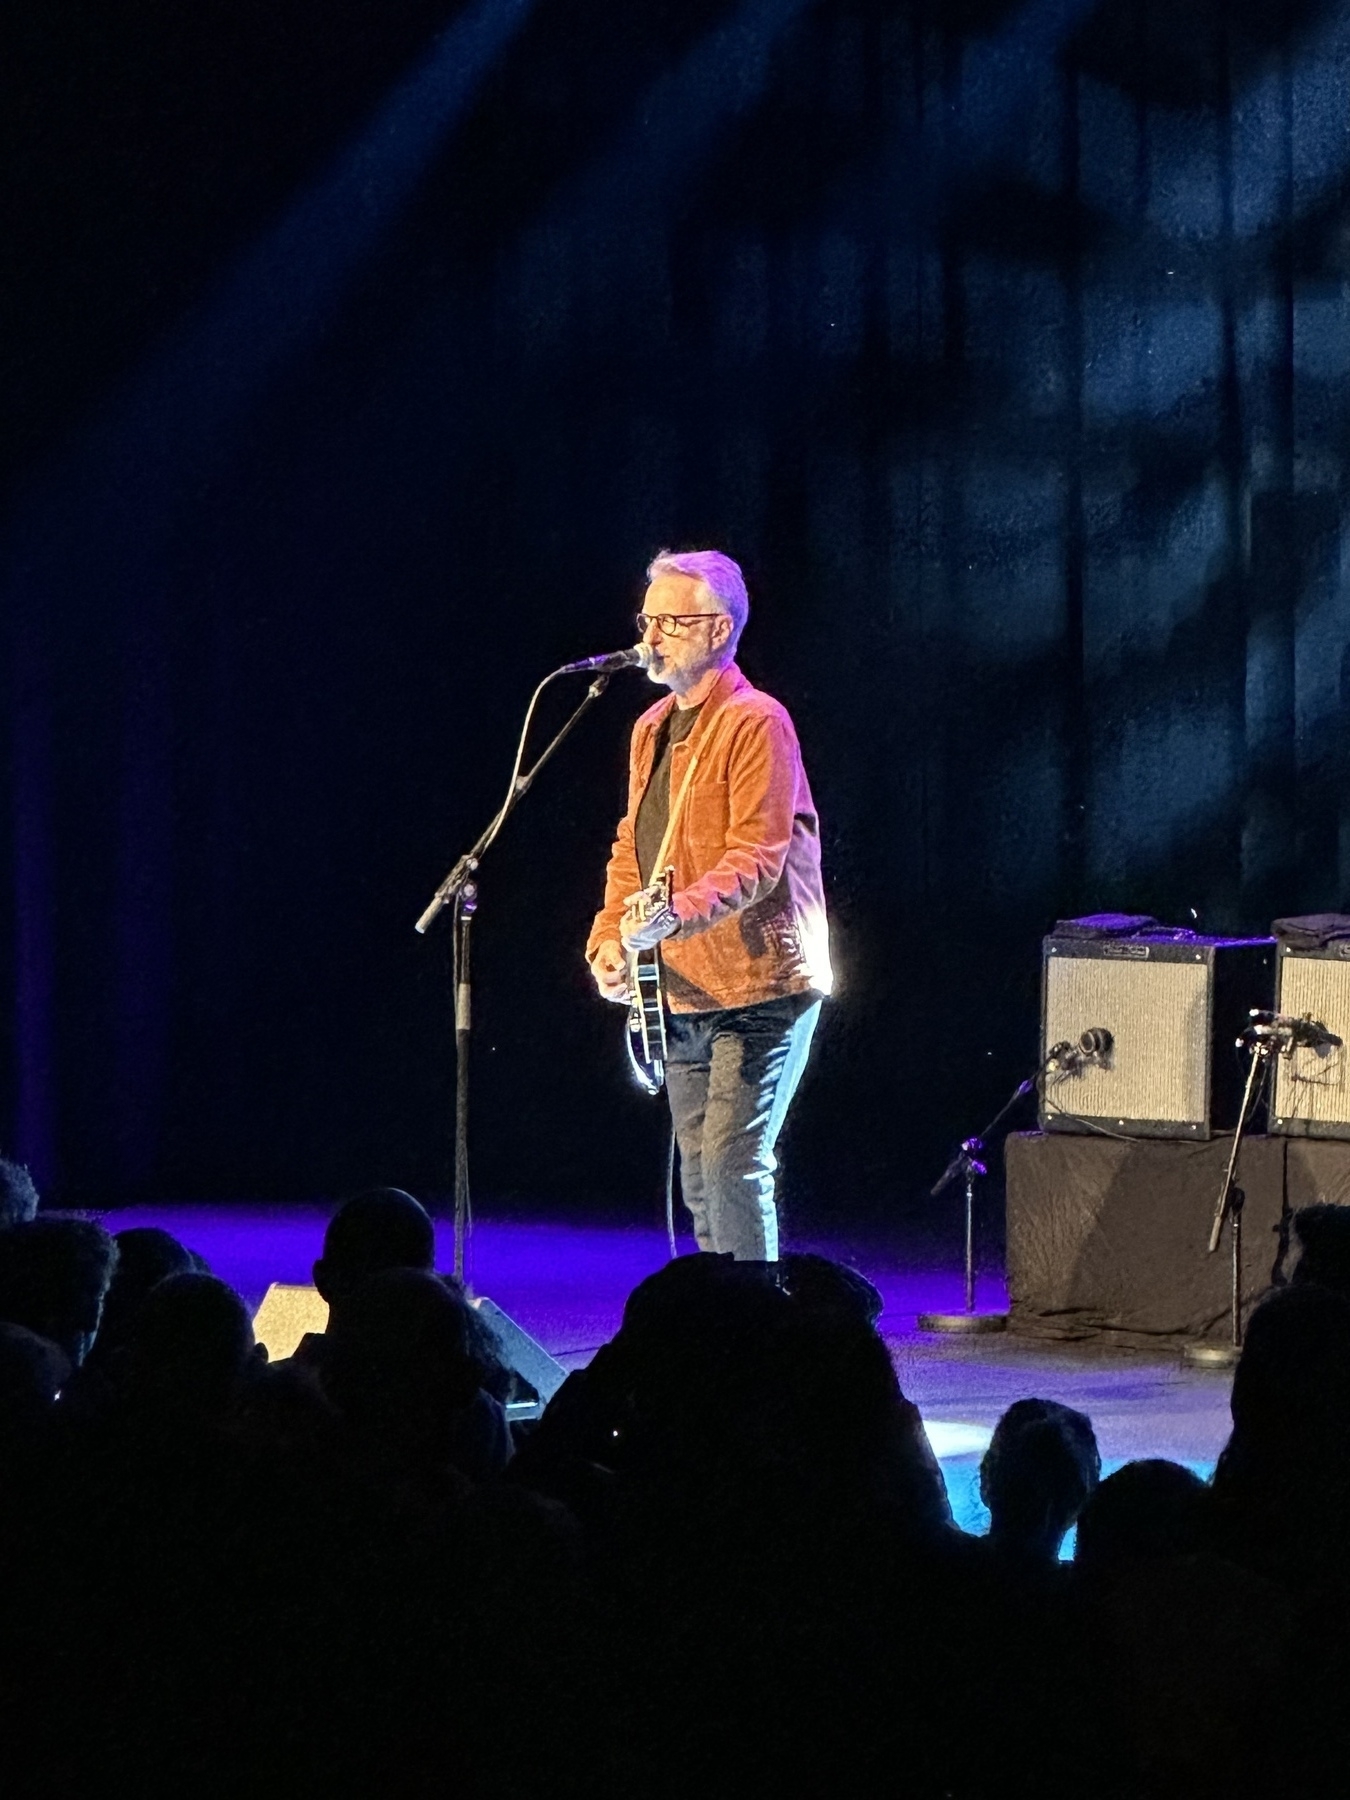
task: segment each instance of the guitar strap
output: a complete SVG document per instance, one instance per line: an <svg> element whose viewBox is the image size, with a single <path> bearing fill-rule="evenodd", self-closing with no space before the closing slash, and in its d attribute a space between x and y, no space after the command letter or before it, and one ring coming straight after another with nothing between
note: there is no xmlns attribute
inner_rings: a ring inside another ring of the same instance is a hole
<svg viewBox="0 0 1350 1800"><path fill-rule="evenodd" d="M654 878L664 869L672 840L683 807L699 760L698 753L691 754L689 765L674 801L669 810L667 825L656 856L652 865L652 874Z"/></svg>

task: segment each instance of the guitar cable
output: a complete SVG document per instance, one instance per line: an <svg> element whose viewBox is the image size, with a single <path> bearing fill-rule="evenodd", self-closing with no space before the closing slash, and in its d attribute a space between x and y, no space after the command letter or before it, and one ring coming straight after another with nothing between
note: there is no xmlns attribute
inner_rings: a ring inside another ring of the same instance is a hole
<svg viewBox="0 0 1350 1800"><path fill-rule="evenodd" d="M676 1153L676 1136L673 1115L670 1121L667 1149L665 1192L665 1215L669 1254L672 1261L677 1255L674 1208L674 1196Z"/></svg>

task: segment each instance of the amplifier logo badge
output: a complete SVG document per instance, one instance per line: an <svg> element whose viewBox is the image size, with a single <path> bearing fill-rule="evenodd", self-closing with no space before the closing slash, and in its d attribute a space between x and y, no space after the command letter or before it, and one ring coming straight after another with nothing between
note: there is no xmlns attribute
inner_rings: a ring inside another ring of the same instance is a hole
<svg viewBox="0 0 1350 1800"><path fill-rule="evenodd" d="M1102 954L1108 958L1135 960L1149 960L1151 945L1135 942L1108 942L1102 945Z"/></svg>

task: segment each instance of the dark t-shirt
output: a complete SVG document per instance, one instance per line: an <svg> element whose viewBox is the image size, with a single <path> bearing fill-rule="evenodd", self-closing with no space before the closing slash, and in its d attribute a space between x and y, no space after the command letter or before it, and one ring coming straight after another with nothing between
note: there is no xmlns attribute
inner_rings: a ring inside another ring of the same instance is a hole
<svg viewBox="0 0 1350 1800"><path fill-rule="evenodd" d="M659 730L651 776L639 805L634 830L636 855L642 886L648 886L657 872L653 867L669 819L670 801L671 748L674 744L684 741L692 731L701 711L701 706L681 710L677 705L669 714Z"/></svg>

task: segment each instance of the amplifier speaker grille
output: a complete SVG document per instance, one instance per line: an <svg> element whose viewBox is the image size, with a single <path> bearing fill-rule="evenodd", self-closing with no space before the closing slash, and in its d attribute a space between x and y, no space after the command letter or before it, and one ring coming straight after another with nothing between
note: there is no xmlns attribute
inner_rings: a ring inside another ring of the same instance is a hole
<svg viewBox="0 0 1350 1800"><path fill-rule="evenodd" d="M1108 1030L1114 1043L1103 1067L1090 1063L1079 1072L1045 1079L1041 1115L1042 1128L1057 1131L1118 1131L1126 1134L1203 1139L1235 1123L1241 1075L1233 1042L1249 1008L1269 1005L1272 946L1268 940L1091 940L1045 939L1042 1054L1059 1041L1075 1042L1092 1027Z"/></svg>
<svg viewBox="0 0 1350 1800"><path fill-rule="evenodd" d="M1288 1135L1350 1138L1350 1077L1346 1048L1332 1048L1324 1054L1301 1048L1277 1061L1271 1130ZM1290 1015L1310 1014L1350 1045L1350 959L1340 953L1350 950L1350 944L1329 945L1327 953L1305 954L1282 950L1278 965L1277 1010Z"/></svg>

